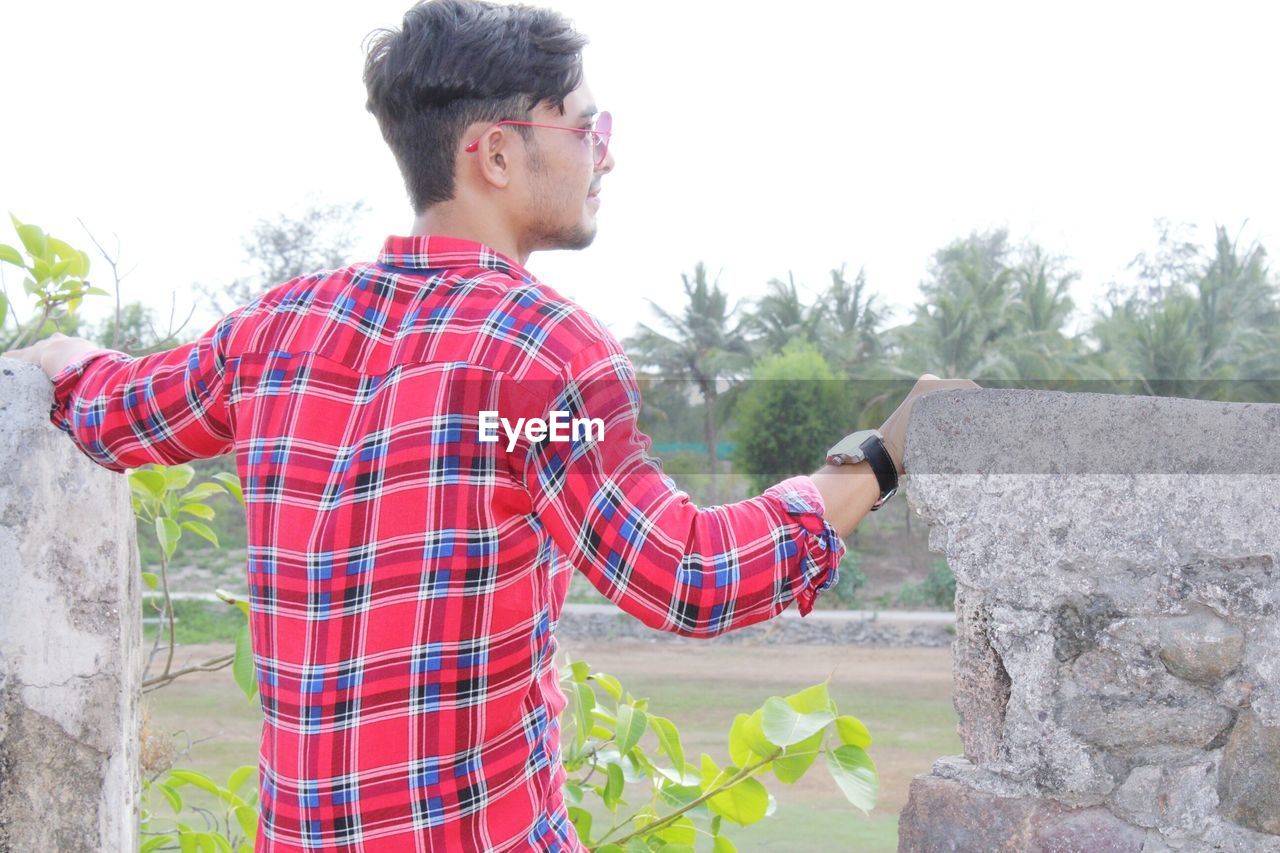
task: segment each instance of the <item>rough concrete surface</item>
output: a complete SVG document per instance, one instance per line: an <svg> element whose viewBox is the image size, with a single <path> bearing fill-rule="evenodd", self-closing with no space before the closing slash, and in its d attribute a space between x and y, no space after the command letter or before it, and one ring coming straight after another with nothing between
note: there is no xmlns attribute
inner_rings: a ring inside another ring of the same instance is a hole
<svg viewBox="0 0 1280 853"><path fill-rule="evenodd" d="M139 714L142 645L139 580L131 499L126 478L94 464L48 421L52 386L40 368L26 362L0 358L0 456L4 461L0 482L0 583L7 593L0 600L0 851L130 851L137 850Z"/></svg>
<svg viewBox="0 0 1280 853"><path fill-rule="evenodd" d="M933 394L916 403L907 440L908 497L930 526L930 547L945 554L958 582L955 652L955 701L967 758L942 761L918 781L901 822L901 849L1280 850L1280 654L1280 440L1280 406L1051 392L982 390Z"/></svg>

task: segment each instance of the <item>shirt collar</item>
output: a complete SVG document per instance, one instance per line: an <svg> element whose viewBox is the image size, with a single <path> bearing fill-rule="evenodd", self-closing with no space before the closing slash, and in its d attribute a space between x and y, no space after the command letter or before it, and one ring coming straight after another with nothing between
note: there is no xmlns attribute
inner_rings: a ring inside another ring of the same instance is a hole
<svg viewBox="0 0 1280 853"><path fill-rule="evenodd" d="M388 236L378 258L379 265L409 270L442 269L473 267L498 271L514 279L533 283L534 277L525 268L512 259L479 242L462 238L440 235L420 235L416 236Z"/></svg>

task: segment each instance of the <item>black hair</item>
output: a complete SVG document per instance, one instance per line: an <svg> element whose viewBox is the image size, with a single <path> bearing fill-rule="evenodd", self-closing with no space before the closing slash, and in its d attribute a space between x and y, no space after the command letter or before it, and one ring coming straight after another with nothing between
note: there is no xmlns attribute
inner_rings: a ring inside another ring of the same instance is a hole
<svg viewBox="0 0 1280 853"><path fill-rule="evenodd" d="M367 108L373 114L401 169L415 214L453 197L455 189L455 154L463 131L475 121L528 120L530 110L544 101L563 112L565 98L582 83L582 49L587 41L556 11L521 5L504 5L476 0L423 0L406 12L402 28L374 31L362 75L368 92ZM515 126L529 140L528 127Z"/></svg>

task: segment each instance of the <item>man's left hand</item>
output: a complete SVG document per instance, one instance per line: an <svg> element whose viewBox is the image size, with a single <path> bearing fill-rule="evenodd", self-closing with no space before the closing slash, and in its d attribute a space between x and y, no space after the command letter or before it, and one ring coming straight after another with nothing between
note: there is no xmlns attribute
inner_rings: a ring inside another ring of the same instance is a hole
<svg viewBox="0 0 1280 853"><path fill-rule="evenodd" d="M52 379L67 366L92 351L103 349L102 347L82 338L66 336L60 333L54 333L49 337L29 346L0 353L0 357L12 358L31 362L41 367L48 377Z"/></svg>

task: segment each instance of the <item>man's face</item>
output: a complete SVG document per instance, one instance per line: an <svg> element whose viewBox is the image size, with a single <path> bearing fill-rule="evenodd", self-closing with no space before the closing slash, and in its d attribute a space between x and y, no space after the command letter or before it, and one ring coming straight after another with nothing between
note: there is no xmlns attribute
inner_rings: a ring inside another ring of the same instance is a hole
<svg viewBox="0 0 1280 853"><path fill-rule="evenodd" d="M598 167L595 163L595 152L588 134L555 130L548 128L531 128L532 138L526 147L529 172L527 206L527 245L529 249L583 249L593 241L596 231L596 213L600 204L598 196L603 175L612 170L614 163L612 151ZM530 121L560 127L585 129L591 127L597 111L593 96L585 82L565 98L563 114L547 104L540 104L531 112Z"/></svg>

